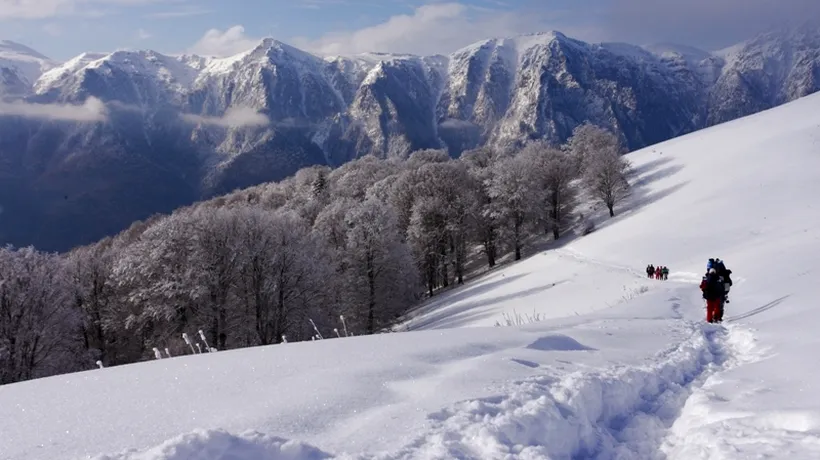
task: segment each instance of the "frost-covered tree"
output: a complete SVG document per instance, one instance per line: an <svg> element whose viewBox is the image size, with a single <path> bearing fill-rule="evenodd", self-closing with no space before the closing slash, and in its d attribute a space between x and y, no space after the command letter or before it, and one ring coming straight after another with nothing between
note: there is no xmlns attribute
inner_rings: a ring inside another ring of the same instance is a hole
<svg viewBox="0 0 820 460"><path fill-rule="evenodd" d="M630 189L628 178L630 166L628 162L623 156L611 151L604 151L593 154L584 173L584 181L591 194L599 200L607 207L610 217L615 217L614 207L628 196Z"/></svg>
<svg viewBox="0 0 820 460"><path fill-rule="evenodd" d="M621 142L617 136L607 129L589 123L585 123L574 129L572 135L568 140L565 148L574 158L579 174L586 170L593 155L605 152L612 152L620 155L625 153Z"/></svg>
<svg viewBox="0 0 820 460"><path fill-rule="evenodd" d="M472 179L473 187L469 189L474 195L472 218L472 229L475 239L481 243L489 267L493 268L496 264L498 253L499 224L498 219L498 213L494 211L494 203L489 191L493 174L493 165L501 157L498 152L485 148L463 152L460 160L468 166L468 173Z"/></svg>
<svg viewBox="0 0 820 460"><path fill-rule="evenodd" d="M298 338L311 314L322 302L326 293L325 286L332 275L326 263L325 243L310 231L306 221L293 212L283 211L270 212L252 208L238 209L237 217L239 221L238 266L238 291L245 311L249 312L259 344L279 343L283 335Z"/></svg>
<svg viewBox="0 0 820 460"><path fill-rule="evenodd" d="M389 176L374 184L369 189L367 193L368 198L374 198L392 206L397 218L397 225L403 240L407 240L407 233L412 213L412 210L417 198L416 191L416 185L419 181L419 175L416 168L409 167L393 175Z"/></svg>
<svg viewBox="0 0 820 460"><path fill-rule="evenodd" d="M94 361L101 360L106 366L117 362L109 358L109 349L112 345L115 338L111 332L105 328L105 322L115 307L115 293L109 280L111 276L114 257L116 250L111 239L107 238L94 245L77 248L66 256L66 266L73 293L75 306L82 315L82 332L84 348L90 353L89 359Z"/></svg>
<svg viewBox="0 0 820 460"><path fill-rule="evenodd" d="M0 385L70 371L77 370L76 353L79 340L80 318L79 312L73 306L71 289L64 262L56 256L38 252L31 248L15 249L5 248L0 250Z"/></svg>
<svg viewBox="0 0 820 460"><path fill-rule="evenodd" d="M179 335L189 325L203 326L197 319L199 314L198 301L205 293L198 281L199 267L192 267L195 226L189 211L177 213L159 220L118 253L113 263L109 282L116 295L118 306L104 322L103 328L111 333L135 338L137 347L127 352L133 361L137 357L150 357L149 352L153 346L164 345Z"/></svg>
<svg viewBox="0 0 820 460"><path fill-rule="evenodd" d="M429 296L433 296L435 290L439 285L440 280L442 285L447 286L447 277L448 279L446 256L447 248L447 235L446 230L447 218L443 210L444 206L440 199L436 197L425 197L416 201L414 205L408 229L408 241L411 246L415 257L416 265L424 278Z"/></svg>
<svg viewBox="0 0 820 460"><path fill-rule="evenodd" d="M210 336L208 341L219 349L226 349L229 332L229 297L239 275L240 252L238 247L239 221L234 211L224 208L213 211L196 210L193 216L194 231L191 237L194 242L187 269L193 272L193 280L197 294L195 298L199 307L200 318L207 318L209 324L205 326Z"/></svg>
<svg viewBox="0 0 820 460"><path fill-rule="evenodd" d="M412 168L416 168L425 164L436 163L444 163L449 162L451 158L445 149L424 149L413 152L406 161L405 167Z"/></svg>
<svg viewBox="0 0 820 460"><path fill-rule="evenodd" d="M357 317L363 319L365 332L372 333L387 325L415 301L418 283L409 248L402 240L398 230L395 213L388 205L374 199L369 199L349 211L345 219L349 229L345 257L348 262L345 279L347 285L349 300Z"/></svg>
<svg viewBox="0 0 820 460"><path fill-rule="evenodd" d="M541 190L536 182L537 172L533 170L533 165L528 156L518 155L500 160L493 165L492 175L489 181L488 194L493 201L492 212L493 216L500 222L510 244L514 251L515 260L521 260L524 240L527 234L527 228L534 220L543 201Z"/></svg>
<svg viewBox="0 0 820 460"><path fill-rule="evenodd" d="M543 200L543 207L540 218L543 222L545 231L552 233L554 239L560 238L562 231L572 222L572 214L577 202L577 192L575 184L576 174L576 166L570 155L541 142L535 142L526 146L524 150L519 154L520 160L530 165L530 169L534 175L534 180L539 192L538 196Z"/></svg>
<svg viewBox="0 0 820 460"><path fill-rule="evenodd" d="M339 168L332 171L328 176L331 195L335 197L345 197L362 201L366 198L367 191L373 184L399 171L398 163L379 159L372 156L367 156L345 164Z"/></svg>
<svg viewBox="0 0 820 460"><path fill-rule="evenodd" d="M614 207L628 195L629 189L627 178L630 165L623 155L626 151L617 135L607 130L590 124L586 124L576 128L568 142L566 148L575 158L585 185L591 195L605 204L611 217L615 216Z"/></svg>

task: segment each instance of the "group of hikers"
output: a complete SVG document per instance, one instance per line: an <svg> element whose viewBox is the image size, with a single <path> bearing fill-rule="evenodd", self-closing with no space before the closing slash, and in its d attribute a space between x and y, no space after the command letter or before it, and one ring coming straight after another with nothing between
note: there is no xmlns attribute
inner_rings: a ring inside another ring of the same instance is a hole
<svg viewBox="0 0 820 460"><path fill-rule="evenodd" d="M724 261L718 258L712 258L707 263L707 272L702 279L700 284L700 288L703 293L703 297L706 301L706 320L710 323L722 323L724 314L724 304L729 303L728 294L732 285L731 275L732 271L726 268Z"/></svg>
<svg viewBox="0 0 820 460"><path fill-rule="evenodd" d="M729 303L728 294L733 283L731 279L732 270L727 269L724 261L717 257L715 258L710 258L707 263L707 270L700 284L700 289L706 302L706 321L710 323L721 323L723 320L725 304ZM651 264L646 267L646 273L649 279L664 280L668 280L669 268L665 266L655 266Z"/></svg>
<svg viewBox="0 0 820 460"><path fill-rule="evenodd" d="M650 279L663 280L667 280L668 278L669 271L668 267L664 266L658 266L656 267L651 264L647 266L646 271L647 274Z"/></svg>

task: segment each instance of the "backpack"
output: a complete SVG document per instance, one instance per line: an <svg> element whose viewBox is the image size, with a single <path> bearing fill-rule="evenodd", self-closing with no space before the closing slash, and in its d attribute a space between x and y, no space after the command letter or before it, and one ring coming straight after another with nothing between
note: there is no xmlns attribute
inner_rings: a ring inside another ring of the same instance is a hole
<svg viewBox="0 0 820 460"><path fill-rule="evenodd" d="M711 299L722 298L725 293L725 290L723 278L717 275L709 275L706 279L706 284L704 290L704 295L707 299Z"/></svg>

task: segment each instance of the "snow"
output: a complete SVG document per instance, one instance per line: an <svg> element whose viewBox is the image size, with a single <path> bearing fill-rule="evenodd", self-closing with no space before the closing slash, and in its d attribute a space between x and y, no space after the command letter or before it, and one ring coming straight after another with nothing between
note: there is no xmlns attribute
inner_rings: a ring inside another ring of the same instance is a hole
<svg viewBox="0 0 820 460"><path fill-rule="evenodd" d="M224 58L213 58L206 64L203 70L203 74L208 75L221 75L230 73L235 70L237 65L242 62L245 58L251 54L254 50L250 50L248 51Z"/></svg>
<svg viewBox="0 0 820 460"><path fill-rule="evenodd" d="M820 255L820 215L816 204L820 133L820 93L744 119L711 128L630 154L636 171L634 196L615 219L602 221L595 232L496 271L420 307L403 327L411 332L296 343L160 360L14 384L0 388L0 459L94 458L112 460L335 458L380 459L494 458L519 459L578 458L654 459L819 458L820 450L820 372L815 365L818 291L814 267ZM703 304L697 285L709 256L726 260L735 281L723 326L703 324ZM514 313L540 315L540 321L521 326L491 327ZM670 266L669 281L646 280L641 270L650 263Z"/></svg>
<svg viewBox="0 0 820 460"><path fill-rule="evenodd" d="M689 46L671 43L657 43L642 47L646 50L661 57L669 57L680 56L686 60L691 66L697 66L699 63L714 56L706 51Z"/></svg>
<svg viewBox="0 0 820 460"><path fill-rule="evenodd" d="M73 74L79 76L87 69L94 69L104 74L110 73L110 69L114 68L132 75L144 77L178 93L186 92L191 86L200 72L200 68L204 65L203 58L188 56L171 57L152 51L136 51L120 50L112 53L84 53L43 74L35 84L35 91L40 94L44 94L51 89L64 83L65 79Z"/></svg>
<svg viewBox="0 0 820 460"><path fill-rule="evenodd" d="M108 54L100 53L83 53L58 66L53 68L41 75L35 84L35 91L39 93L45 92L50 88L58 84L62 80L68 76L74 74L87 67L91 63L105 58Z"/></svg>
<svg viewBox="0 0 820 460"><path fill-rule="evenodd" d="M26 79L28 84L33 84L41 74L58 64L27 46L18 43L6 40L0 40L0 67L6 67L14 69L19 72L19 75Z"/></svg>

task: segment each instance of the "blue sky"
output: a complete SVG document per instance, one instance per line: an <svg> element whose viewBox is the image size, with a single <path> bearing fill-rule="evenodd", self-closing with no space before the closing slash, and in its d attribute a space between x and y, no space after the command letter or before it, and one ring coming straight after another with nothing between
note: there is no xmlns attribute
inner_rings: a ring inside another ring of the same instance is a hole
<svg viewBox="0 0 820 460"><path fill-rule="evenodd" d="M0 37L23 43L55 59L64 60L84 51L111 51L118 48L148 48L167 53L193 52L226 55L249 48L262 37L270 36L316 53L328 54L376 51L428 54L437 52L446 53L483 38L557 29L571 36L590 41L619 40L639 43L670 41L715 49L745 38L771 22L820 15L820 0L472 0L450 1L410 0L22 0L0 0Z"/></svg>

